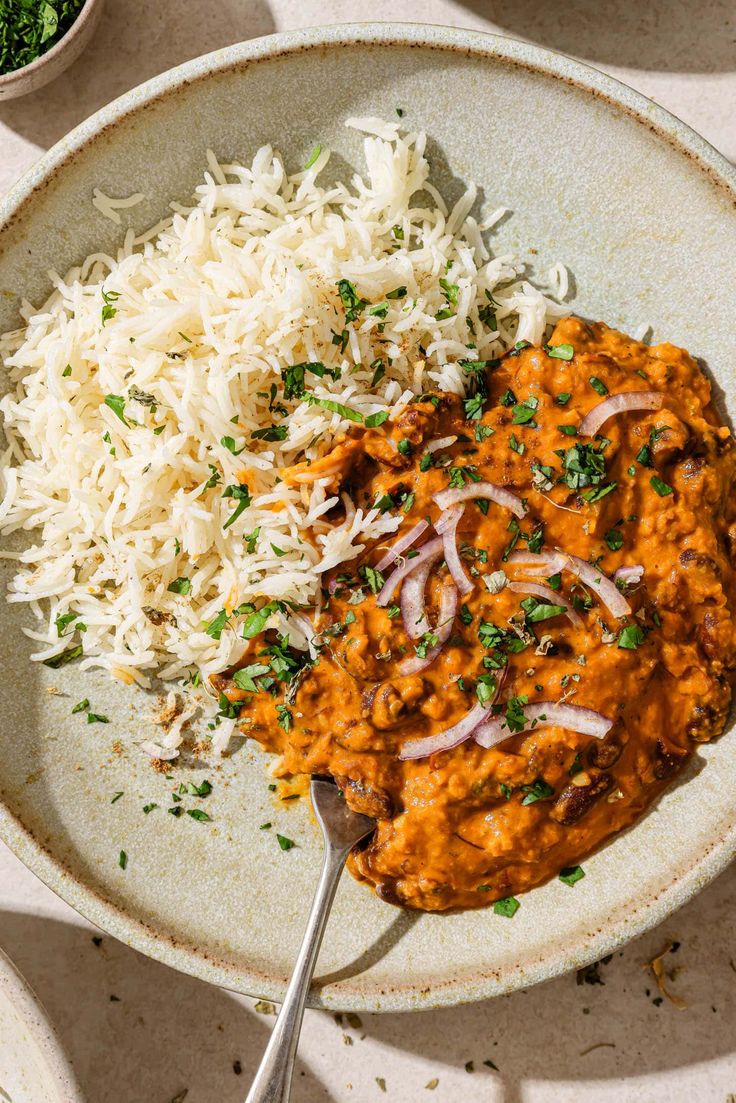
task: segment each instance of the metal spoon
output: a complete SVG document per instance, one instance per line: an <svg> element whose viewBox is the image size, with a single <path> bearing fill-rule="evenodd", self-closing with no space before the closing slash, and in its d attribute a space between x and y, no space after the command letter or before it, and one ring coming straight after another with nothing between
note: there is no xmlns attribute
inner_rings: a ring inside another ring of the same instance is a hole
<svg viewBox="0 0 736 1103"><path fill-rule="evenodd" d="M312 778L311 797L314 810L322 829L325 849L321 874L309 916L301 948L272 1034L245 1103L288 1103L294 1066L306 999L332 903L340 876L351 848L375 829L375 820L352 811L334 781L326 778Z"/></svg>

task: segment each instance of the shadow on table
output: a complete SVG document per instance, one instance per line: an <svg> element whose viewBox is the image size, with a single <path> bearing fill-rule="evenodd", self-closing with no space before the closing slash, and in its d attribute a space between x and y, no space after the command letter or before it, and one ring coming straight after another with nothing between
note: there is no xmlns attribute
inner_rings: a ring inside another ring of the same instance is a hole
<svg viewBox="0 0 736 1103"><path fill-rule="evenodd" d="M556 1082L590 1081L590 1098L596 1098L595 1081L619 1083L622 1099L626 1098L625 1079L673 1070L726 1056L736 1049L732 1026L736 1012L736 929L732 919L736 905L736 866L732 866L710 887L658 927L624 948L603 964L497 1000L452 1009L409 1015L363 1016L364 1030L376 1041L456 1069L473 1062L468 1079L468 1098L486 1098L482 1083L490 1076L504 1103L521 1103L531 1082L537 1085L538 1097L553 1100ZM666 986L688 1003L687 1011L679 1011L661 995L646 963L674 942L676 950L665 953ZM670 1103L685 1103L684 1096L668 1095ZM442 1085L440 1067L435 1070Z"/></svg>
<svg viewBox="0 0 736 1103"><path fill-rule="evenodd" d="M141 1103L142 1099L166 1103L187 1088L186 1103L242 1103L267 1042L272 1018L253 1012L226 991L204 983L147 958L105 934L41 917L12 912L0 912L0 942L43 1002L74 1065L85 1097L92 1103ZM324 1103L331 1098L324 1086L301 1061L296 1064L293 1103ZM176 1039L180 1044L165 1051L161 1039Z"/></svg>
<svg viewBox="0 0 736 1103"><path fill-rule="evenodd" d="M699 72L710 73L736 70L736 10L731 0L667 0L657 3L644 3L640 0L617 0L616 4L594 0L458 0L464 7L495 24L501 31L592 62L644 70L685 73Z"/></svg>
<svg viewBox="0 0 736 1103"><path fill-rule="evenodd" d="M206 5L197 0L127 0L122 3L113 1L105 5L101 23L89 48L64 74L38 92L0 105L0 122L46 150L86 117L119 95L149 78L185 61L235 42L271 33L276 29L266 0L210 0Z"/></svg>

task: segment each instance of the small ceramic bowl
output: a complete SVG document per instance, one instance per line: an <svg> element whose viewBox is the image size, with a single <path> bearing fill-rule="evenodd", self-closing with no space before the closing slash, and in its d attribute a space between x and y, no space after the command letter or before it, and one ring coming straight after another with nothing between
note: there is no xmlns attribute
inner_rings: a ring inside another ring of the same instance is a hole
<svg viewBox="0 0 736 1103"><path fill-rule="evenodd" d="M0 950L0 1099L20 1103L84 1103L75 1077L47 1015L34 993L6 955Z"/></svg>
<svg viewBox="0 0 736 1103"><path fill-rule="evenodd" d="M9 73L0 75L0 101L19 97L35 91L44 86L65 71L81 54L86 47L98 23L103 8L103 0L87 0L76 19L66 33L53 47L29 64Z"/></svg>

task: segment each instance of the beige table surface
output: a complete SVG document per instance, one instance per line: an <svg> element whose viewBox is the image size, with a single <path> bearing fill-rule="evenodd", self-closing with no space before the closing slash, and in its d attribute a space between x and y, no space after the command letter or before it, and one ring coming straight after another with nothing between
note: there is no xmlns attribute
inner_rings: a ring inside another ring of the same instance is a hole
<svg viewBox="0 0 736 1103"><path fill-rule="evenodd" d="M418 1015L363 1016L362 1023L339 1023L327 1013L307 1012L293 1102L458 1103L465 1100L487 1103L735 1103L736 1087L736 869L731 869L683 910L585 978L572 975L494 1002ZM358 19L417 20L496 30L578 56L620 77L687 121L730 158L736 160L736 4L731 0L432 0L110 0L92 48L53 85L21 101L0 105L0 193L55 140L96 108L162 69L234 41L299 26ZM241 1103L273 1020L250 1000L204 985L145 958L97 932L43 886L0 843L0 940L44 1000L76 1065L90 1103L169 1103L187 1088L186 1103ZM679 945L665 960L671 987L688 1005L685 1011L660 1000L652 977L642 966L672 941Z"/></svg>

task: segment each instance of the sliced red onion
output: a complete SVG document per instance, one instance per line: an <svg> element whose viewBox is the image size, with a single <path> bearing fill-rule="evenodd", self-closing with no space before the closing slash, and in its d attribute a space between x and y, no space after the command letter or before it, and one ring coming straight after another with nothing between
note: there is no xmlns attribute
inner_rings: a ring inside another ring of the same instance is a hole
<svg viewBox="0 0 736 1103"><path fill-rule="evenodd" d="M337 576L335 575L328 581L328 593L333 597L338 586Z"/></svg>
<svg viewBox="0 0 736 1103"><path fill-rule="evenodd" d="M654 410L660 409L665 398L661 393L652 391L636 391L619 393L606 398L591 409L582 420L578 428L578 434L582 436L594 436L608 419L623 412Z"/></svg>
<svg viewBox="0 0 736 1103"><path fill-rule="evenodd" d="M631 606L612 581L598 568L594 567L589 563L573 555L567 555L567 569L576 575L584 583L593 589L614 617L621 617L631 613Z"/></svg>
<svg viewBox="0 0 736 1103"><path fill-rule="evenodd" d="M638 585L642 579L644 571L643 565L632 565L618 568L614 573L613 580L616 584L620 582L628 586Z"/></svg>
<svg viewBox="0 0 736 1103"><path fill-rule="evenodd" d="M382 607L389 604L400 582L424 563L428 559L436 555L438 549L443 550L443 537L437 536L430 540L419 549L416 555L406 560L389 575L377 597L377 605Z"/></svg>
<svg viewBox="0 0 736 1103"><path fill-rule="evenodd" d="M441 509L445 509L459 502L471 499L488 499L503 507L507 508L519 518L523 518L527 510L519 497L501 486L485 481L473 482L461 488L448 488L436 494L433 499Z"/></svg>
<svg viewBox="0 0 736 1103"><path fill-rule="evenodd" d="M459 596L455 584L448 582L443 585L441 596L438 622L434 632L437 637L437 643L428 649L426 655L422 658L418 654L405 659L399 664L399 672L402 676L418 673L430 666L438 656L451 635L458 604ZM414 577L413 575L404 582L402 589L402 597L407 585L411 582Z"/></svg>
<svg viewBox="0 0 736 1103"><path fill-rule="evenodd" d="M457 724L433 736L410 740L403 744L399 756L400 760L414 759L428 756L439 751L450 750L464 741L471 735L476 727L482 722L491 706L491 701L484 705L478 702Z"/></svg>
<svg viewBox="0 0 736 1103"><path fill-rule="evenodd" d="M401 554L412 546L429 526L429 522L422 519L403 535L396 542L382 557L376 565L376 569L382 571L400 558Z"/></svg>
<svg viewBox="0 0 736 1103"><path fill-rule="evenodd" d="M592 588L612 614L617 617L628 615L631 611L631 607L612 581L598 568L576 556L562 551L534 553L521 551L510 554L508 563L524 564L524 569L536 575L545 574L550 575L565 569L574 574L584 583Z"/></svg>
<svg viewBox="0 0 736 1103"><path fill-rule="evenodd" d="M431 454L444 448L449 447L457 441L457 436L445 436L447 437L437 438L429 442L426 447L426 451Z"/></svg>
<svg viewBox="0 0 736 1103"><path fill-rule="evenodd" d="M439 751L452 749L467 739L487 717L492 706L498 699L508 672L508 666L498 672L495 692L492 699L484 704L478 703L454 726L433 736L407 741L401 749L399 759L413 759L428 756Z"/></svg>
<svg viewBox="0 0 736 1103"><path fill-rule="evenodd" d="M613 725L613 720L589 708L550 701L542 701L524 706L524 713L528 722L522 732L545 726L556 726L600 739L604 738ZM511 732L501 717L495 717L479 725L473 734L475 739L481 746L489 748L504 741L512 735L523 733Z"/></svg>
<svg viewBox="0 0 736 1103"><path fill-rule="evenodd" d="M444 555L445 561L455 584L463 596L469 593L474 589L474 584L467 575L461 561L457 546L457 527L462 514L461 510L456 516L453 523L444 528L441 538L443 542Z"/></svg>
<svg viewBox="0 0 736 1103"><path fill-rule="evenodd" d="M144 741L139 744L139 749L150 758L168 761L176 759L179 755L179 750L175 748L165 748L152 741Z"/></svg>
<svg viewBox="0 0 736 1103"><path fill-rule="evenodd" d="M314 626L305 615L298 613L292 613L292 620L304 636L307 644L307 648L312 659L316 658L318 654L318 650L314 644L314 640L316 633ZM291 638L289 642L291 645Z"/></svg>
<svg viewBox="0 0 736 1103"><path fill-rule="evenodd" d="M545 602L563 607L570 622L577 627L581 627L583 623L581 618L567 599L550 587L541 584L530 582L508 582L506 588L516 593L529 594L542 598Z"/></svg>
<svg viewBox="0 0 736 1103"><path fill-rule="evenodd" d="M443 534L446 529L455 525L463 515L465 507L460 504L450 509L444 510L434 524L435 531L439 534Z"/></svg>
<svg viewBox="0 0 736 1103"><path fill-rule="evenodd" d="M546 552L534 553L527 550L519 550L510 554L508 558L508 564L518 564L528 573L535 575L543 575L548 577L558 573L567 566L567 558L559 552Z"/></svg>
<svg viewBox="0 0 736 1103"><path fill-rule="evenodd" d="M400 599L401 610L404 629L410 639L418 639L429 630L429 623L426 615L425 602L425 590L429 575L434 565L443 555L443 547L439 546L434 555L423 562L420 567L416 569L406 577L402 585Z"/></svg>

